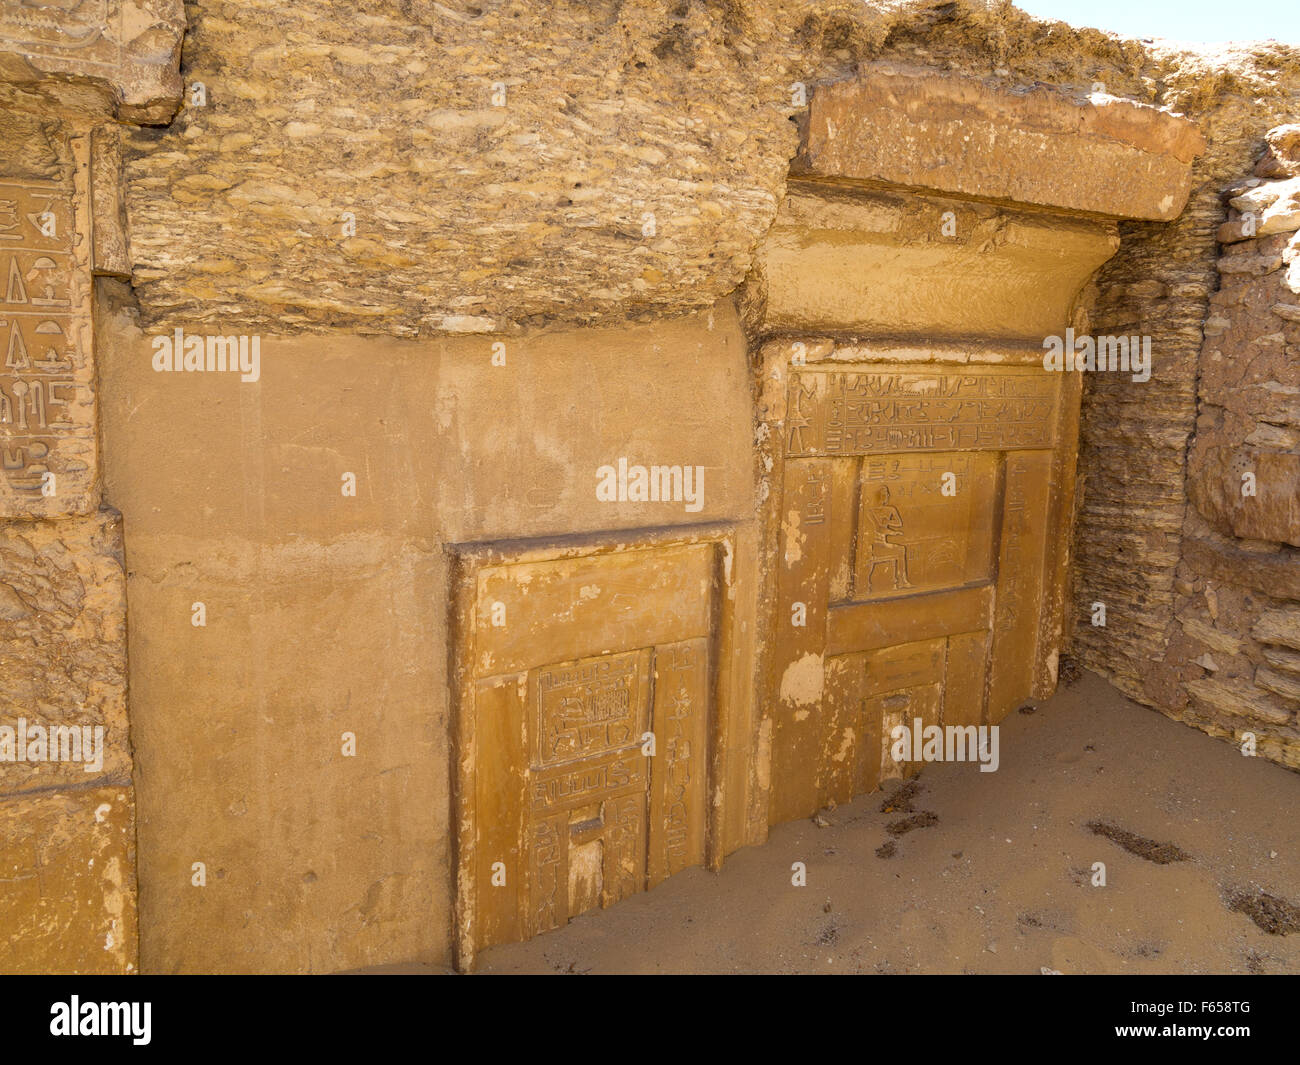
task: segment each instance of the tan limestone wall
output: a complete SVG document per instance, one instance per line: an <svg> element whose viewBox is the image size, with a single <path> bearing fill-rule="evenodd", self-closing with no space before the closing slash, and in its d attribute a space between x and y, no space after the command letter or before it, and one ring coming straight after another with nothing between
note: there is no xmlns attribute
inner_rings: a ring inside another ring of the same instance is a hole
<svg viewBox="0 0 1300 1065"><path fill-rule="evenodd" d="M452 553L481 542L610 535L614 530L741 522L732 566L754 572L754 495L749 382L743 333L729 304L657 327L536 333L510 340L501 366L484 338L421 342L343 337L263 338L260 380L244 384L231 374L155 372L150 338L124 299L104 351L106 490L126 514L133 728L137 746L143 967L148 971L331 971L403 959L450 960L453 851L450 804L449 618ZM705 466L703 507L689 514L682 503L601 502L595 497L597 467L619 459ZM737 707L749 715L754 588L738 586ZM755 832L741 803L725 827L727 850L753 840ZM745 776L754 742L739 734L726 774ZM342 496L341 477L356 473L356 497ZM342 755L343 732L356 734L356 757ZM206 863L206 886L193 886L194 862ZM206 606L205 626L191 624L198 601Z"/></svg>
<svg viewBox="0 0 1300 1065"><path fill-rule="evenodd" d="M160 971L327 970L401 958L447 959L451 921L446 612L452 545L695 522L739 522L741 551L756 552L750 386L740 325L722 299L751 274L756 248L775 221L797 141L798 91L880 58L1082 95L1093 88L1190 113L1211 141L1193 176L1193 205L1173 225L1123 224L1121 250L1101 273L1094 331L1149 331L1157 340L1157 374L1144 386L1099 376L1086 381L1075 587L1077 655L1141 700L1181 714L1192 613L1180 597L1205 589L1177 567L1202 537L1184 488L1223 185L1253 163L1261 131L1295 109L1300 68L1293 50L1269 47L1200 59L1032 20L1013 9L969 0L796 5L770 0L715 5L486 2L371 6L360 20L338 21L335 4L190 3L183 83L205 87L168 126L128 134L125 191L131 238L105 273L130 277L136 293L112 293L100 343L106 499L125 514L134 739L138 763L144 967ZM56 685L72 711L88 700L113 723L124 699L119 525L89 512L84 520L4 526L18 559L0 587L0 637L24 707L49 686L30 611L45 641L88 627L58 664L77 683ZM15 839L15 870L47 838L49 868L72 868L82 847L112 844L119 871L130 865L122 779L63 801L16 786L4 806L61 822L57 830ZM708 506L691 516L631 504L597 505L580 472L623 455L706 465ZM149 337L174 329L265 337L259 384L151 370ZM40 82L49 105L166 122L169 94L146 82L115 89ZM27 894L13 920L58 944L100 936L124 896L87 884L84 906L49 915ZM762 784L732 763L748 802L726 811L726 848L762 837ZM154 37L131 45L165 68L180 22L171 4ZM538 331L562 323L605 324L689 316L634 330ZM1235 641L1268 613L1241 612L1234 598L1220 627ZM128 900L111 964L131 965ZM1242 678L1266 664L1265 643L1229 665ZM1107 629L1086 626L1088 604L1109 603ZM30 951L38 968L82 947ZM339 755L343 730L359 735L357 760ZM507 342L507 367L492 367L489 340ZM358 473L357 497L338 494L342 471ZM206 887L193 886L193 862L205 863ZM205 603L207 625L192 625L193 603Z"/></svg>
<svg viewBox="0 0 1300 1065"><path fill-rule="evenodd" d="M6 761L0 765L0 897L0 971L8 973L110 973L135 971L137 964L134 806L126 707L125 590L121 559L121 521L112 513L81 519L0 522L0 725L17 730L54 729L102 729L103 757L98 767L83 761Z"/></svg>
<svg viewBox="0 0 1300 1065"><path fill-rule="evenodd" d="M1294 48L1266 44L1197 54L1034 20L1011 7L968 0L798 5L756 0L726 5L451 3L428 9L415 29L409 11L380 5L359 26L317 16L316 5L205 3L190 5L184 76L205 86L206 105L185 107L171 126L134 135L128 153L128 199L133 231L134 280L147 324L236 321L271 332L330 330L414 334L512 330L547 318L596 322L677 312L710 304L748 275L755 247L776 217L802 111L793 88L844 78L863 62L887 60L1084 95L1094 89L1188 113L1209 137L1210 149L1196 165L1192 205L1172 225L1126 224L1122 249L1101 274L1095 332L1137 328L1156 337L1156 375L1141 387L1100 375L1086 382L1075 619L1087 620L1092 601L1109 604L1107 629L1077 632L1077 656L1138 699L1168 707L1178 702L1179 669L1163 660L1174 626L1174 577L1186 504L1183 473L1194 420L1199 330L1214 283L1213 230L1223 218L1216 188L1248 166L1259 132L1294 110L1300 67ZM356 216L356 235L344 234L344 211ZM495 84L505 84L504 107L493 104Z"/></svg>

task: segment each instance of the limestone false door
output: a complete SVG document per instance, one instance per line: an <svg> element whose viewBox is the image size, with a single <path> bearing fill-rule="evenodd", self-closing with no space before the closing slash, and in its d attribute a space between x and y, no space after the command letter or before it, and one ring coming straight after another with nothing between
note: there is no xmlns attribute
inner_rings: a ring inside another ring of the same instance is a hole
<svg viewBox="0 0 1300 1065"><path fill-rule="evenodd" d="M769 691L774 720L771 819L774 823L810 814L829 801L841 803L876 787L883 776L909 774L915 765L894 765L888 754L894 725L993 725L1030 694L1046 694L1054 683L1065 529L1061 499L1074 451L1061 445L1063 423L1073 430L1078 381L1034 366L860 365L827 362L776 369L786 385L776 464L782 494L777 509L775 613Z"/></svg>
<svg viewBox="0 0 1300 1065"><path fill-rule="evenodd" d="M702 542L624 550L462 561L458 597L457 680L458 964L467 968L482 947L526 938L564 925L570 918L645 890L684 868L705 863L710 834L706 790L712 767L718 543Z"/></svg>

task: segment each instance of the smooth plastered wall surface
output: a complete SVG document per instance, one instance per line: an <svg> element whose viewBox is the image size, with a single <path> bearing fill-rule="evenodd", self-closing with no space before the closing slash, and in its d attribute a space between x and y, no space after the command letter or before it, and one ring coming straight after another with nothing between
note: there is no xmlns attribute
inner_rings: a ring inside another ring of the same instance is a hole
<svg viewBox="0 0 1300 1065"><path fill-rule="evenodd" d="M152 344L123 303L103 347L105 483L127 526L132 725L138 757L143 967L150 971L328 971L404 959L449 960L452 845L449 833L448 544L751 519L755 503L748 376L742 335L730 305L655 327L559 332L511 339L498 366L490 343L475 338L433 343L339 337L262 340L260 380L242 383L236 373L155 371ZM597 469L625 458L628 463L702 466L703 506L692 513L683 502L603 502L596 497ZM344 732L355 734L356 756L343 755ZM347 473L356 474L356 497L342 494ZM201 861L207 885L193 884ZM192 623L202 602L205 625Z"/></svg>

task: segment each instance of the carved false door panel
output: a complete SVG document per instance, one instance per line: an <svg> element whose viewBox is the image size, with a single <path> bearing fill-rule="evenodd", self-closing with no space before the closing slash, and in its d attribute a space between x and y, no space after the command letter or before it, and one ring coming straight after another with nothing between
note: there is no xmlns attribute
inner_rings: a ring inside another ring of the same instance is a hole
<svg viewBox="0 0 1300 1065"><path fill-rule="evenodd" d="M791 370L787 397L777 559L777 605L771 685L775 720L770 816L773 823L808 815L829 801L840 803L876 787L883 776L910 774L916 765L895 765L889 757L890 732L896 725L996 723L1036 688L1042 601L1054 553L1047 550L1061 508L1052 495L1062 377L1023 367L838 367Z"/></svg>
<svg viewBox="0 0 1300 1065"><path fill-rule="evenodd" d="M484 567L476 575L473 639L460 650L473 675L464 678L471 751L459 754L473 759L472 848L461 848L465 916L471 940L468 951L543 933L592 908L607 906L705 860L711 705L714 547L705 544Z"/></svg>

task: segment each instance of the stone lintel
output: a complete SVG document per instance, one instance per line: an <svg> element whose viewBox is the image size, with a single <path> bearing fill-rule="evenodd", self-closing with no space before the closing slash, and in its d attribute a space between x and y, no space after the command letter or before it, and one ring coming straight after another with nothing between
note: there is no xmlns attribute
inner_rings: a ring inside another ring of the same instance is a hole
<svg viewBox="0 0 1300 1065"><path fill-rule="evenodd" d="M1204 149L1205 141L1189 120L1142 103L1101 94L1079 98L1046 88L1015 91L984 81L881 64L854 79L819 86L814 90L795 174L809 177L925 188L953 194L1126 219L1171 220L1182 211L1190 190L1192 160Z"/></svg>
<svg viewBox="0 0 1300 1065"><path fill-rule="evenodd" d="M1034 343L1041 366L1043 336L1060 333L1067 323L1074 298L1084 283L1119 247L1115 224L1097 219L1054 217L1043 212L1011 210L990 204L909 193L896 189L842 190L812 183L794 181L756 258L766 285L765 329L781 331L845 331L861 336L977 338Z"/></svg>

